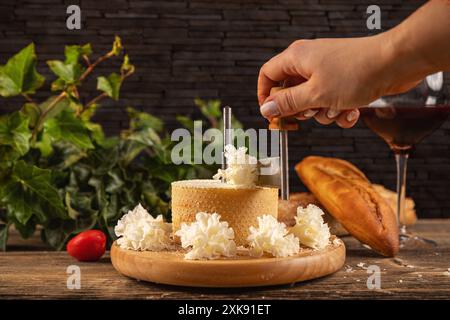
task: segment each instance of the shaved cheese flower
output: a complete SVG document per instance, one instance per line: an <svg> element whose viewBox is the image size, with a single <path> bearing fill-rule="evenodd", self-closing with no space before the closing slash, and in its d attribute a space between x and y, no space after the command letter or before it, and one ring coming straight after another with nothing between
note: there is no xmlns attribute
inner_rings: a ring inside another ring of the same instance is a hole
<svg viewBox="0 0 450 320"><path fill-rule="evenodd" d="M236 255L236 245L234 241L234 233L233 229L229 227L227 222L221 222L220 219L221 216L216 213L210 214L202 212L196 213L196 222L190 223L191 224L182 223L181 228L175 234L181 238L181 243L183 248L193 247L185 256L185 259L193 260L200 259L217 259L222 256L229 257Z"/></svg>
<svg viewBox="0 0 450 320"><path fill-rule="evenodd" d="M296 223L291 229L291 233L298 237L301 243L306 246L310 247L314 249L322 249L326 247L329 243L330 235L329 227L324 221L322 216L324 213L322 209L310 203L306 208L298 207L297 210L297 216L295 217Z"/></svg>
<svg viewBox="0 0 450 320"><path fill-rule="evenodd" d="M115 233L119 238L116 243L122 248L125 249L137 250L144 251L144 250L155 251L166 249L171 247L171 243L170 234L172 230L171 224L163 221L162 215L160 215L156 218L153 218L148 212L148 211L140 204L126 214L120 219L115 227Z"/></svg>
<svg viewBox="0 0 450 320"><path fill-rule="evenodd" d="M297 254L300 250L298 238L291 234L289 234L285 224L278 222L272 215L264 215L258 218L258 228L250 227L250 234L247 239L250 246L250 255L258 257L262 256L264 252L268 253L276 257L285 257Z"/></svg>
<svg viewBox="0 0 450 320"><path fill-rule="evenodd" d="M240 147L237 149L232 145L225 145L225 157L227 161L227 167L225 170L219 169L217 174L212 177L215 179L224 179L227 184L239 186L251 187L255 186L258 178L258 174L257 159L254 157L247 154L247 147Z"/></svg>

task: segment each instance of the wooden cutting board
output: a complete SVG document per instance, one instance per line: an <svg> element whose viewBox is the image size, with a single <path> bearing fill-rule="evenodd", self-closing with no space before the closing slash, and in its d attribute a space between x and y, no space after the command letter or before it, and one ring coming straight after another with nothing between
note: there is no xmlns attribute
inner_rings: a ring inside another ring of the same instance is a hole
<svg viewBox="0 0 450 320"><path fill-rule="evenodd" d="M184 260L184 252L178 251L163 251L159 252L123 250L114 243L111 248L111 258L114 268L121 274L137 279L157 283L182 286L201 287L250 287L288 284L318 278L338 271L343 265L345 261L345 246L341 240L333 244L322 250L316 251L305 249L298 255L286 258L273 258L269 257L255 258L244 256L239 256L233 259L207 260Z"/></svg>

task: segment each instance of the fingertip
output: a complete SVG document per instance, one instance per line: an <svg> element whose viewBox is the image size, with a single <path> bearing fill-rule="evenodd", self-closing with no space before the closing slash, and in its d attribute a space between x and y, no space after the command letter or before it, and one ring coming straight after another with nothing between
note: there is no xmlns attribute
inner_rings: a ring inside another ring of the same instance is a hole
<svg viewBox="0 0 450 320"><path fill-rule="evenodd" d="M303 112L303 116L308 119L313 117L320 111L317 109L308 109Z"/></svg>
<svg viewBox="0 0 450 320"><path fill-rule="evenodd" d="M277 101L271 100L266 102L260 107L260 111L263 116L267 119L273 119L271 118L277 117L281 115L276 102Z"/></svg>
<svg viewBox="0 0 450 320"><path fill-rule="evenodd" d="M353 109L347 112L346 113L346 121L350 122L354 122L357 121L360 115L360 113L358 109Z"/></svg>
<svg viewBox="0 0 450 320"><path fill-rule="evenodd" d="M347 129L345 128L350 128L354 126L357 122L357 120L351 122L338 120L336 122L339 127L343 128Z"/></svg>
<svg viewBox="0 0 450 320"><path fill-rule="evenodd" d="M340 127L345 128L350 128L354 126L357 122L359 118L360 113L358 109L353 109L344 112L340 115L336 121L336 122Z"/></svg>
<svg viewBox="0 0 450 320"><path fill-rule="evenodd" d="M333 121L334 123L334 119L330 119L327 115L328 109L326 109L322 108L314 117L317 122L323 125L327 125L332 123Z"/></svg>
<svg viewBox="0 0 450 320"><path fill-rule="evenodd" d="M301 114L297 114L299 115L295 115L295 119L300 120L307 120L311 118L308 118Z"/></svg>

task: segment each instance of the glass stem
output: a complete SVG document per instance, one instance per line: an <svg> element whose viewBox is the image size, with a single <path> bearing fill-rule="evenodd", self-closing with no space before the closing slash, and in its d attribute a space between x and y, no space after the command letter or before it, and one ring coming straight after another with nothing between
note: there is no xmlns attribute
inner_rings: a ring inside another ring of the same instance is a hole
<svg viewBox="0 0 450 320"><path fill-rule="evenodd" d="M406 183L407 163L409 155L406 153L396 153L395 155L397 167L397 215L398 223L400 230L400 234L406 234L406 229L405 225L401 221L401 219L404 215L405 206L406 188Z"/></svg>

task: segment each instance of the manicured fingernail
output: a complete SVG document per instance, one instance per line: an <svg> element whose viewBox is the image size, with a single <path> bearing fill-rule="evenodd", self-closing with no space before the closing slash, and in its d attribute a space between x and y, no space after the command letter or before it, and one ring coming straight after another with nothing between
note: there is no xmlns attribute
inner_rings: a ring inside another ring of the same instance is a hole
<svg viewBox="0 0 450 320"><path fill-rule="evenodd" d="M276 105L276 102L272 100L263 104L260 109L261 114L265 117L268 118L275 117L280 115L280 113Z"/></svg>
<svg viewBox="0 0 450 320"><path fill-rule="evenodd" d="M333 109L329 109L327 113L327 117L331 119L334 119L336 117L340 114L340 111Z"/></svg>
<svg viewBox="0 0 450 320"><path fill-rule="evenodd" d="M318 110L315 110L309 109L307 110L303 113L303 114L305 118L310 118L314 116L318 113Z"/></svg>
<svg viewBox="0 0 450 320"><path fill-rule="evenodd" d="M347 114L346 120L349 122L351 122L358 118L358 112L355 110L354 110L352 111L351 112Z"/></svg>

